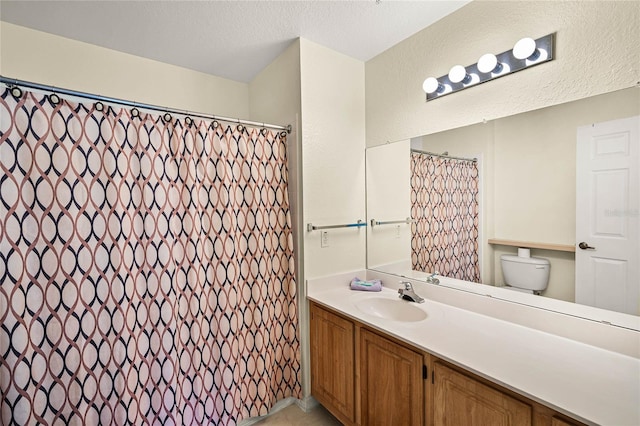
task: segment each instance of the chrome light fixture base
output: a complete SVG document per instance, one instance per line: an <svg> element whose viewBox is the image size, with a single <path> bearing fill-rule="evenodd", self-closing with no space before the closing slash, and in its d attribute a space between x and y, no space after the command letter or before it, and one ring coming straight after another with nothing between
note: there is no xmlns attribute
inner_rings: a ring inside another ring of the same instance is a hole
<svg viewBox="0 0 640 426"><path fill-rule="evenodd" d="M485 55L481 57L483 64L479 67L477 63L465 67L466 77L459 82L452 82L448 73L434 80L430 80L430 84L424 85L423 90L427 91L427 87L436 89L430 93L426 92L426 101L430 101L488 81L492 80L550 61L554 59L554 33L542 37L536 39L534 49L530 56L519 60L517 56L522 56L521 51L521 47L523 43L516 43L516 48L506 51L495 56L497 60L496 66L488 72L481 72L479 68L484 69ZM530 43L525 43L527 48L530 48Z"/></svg>

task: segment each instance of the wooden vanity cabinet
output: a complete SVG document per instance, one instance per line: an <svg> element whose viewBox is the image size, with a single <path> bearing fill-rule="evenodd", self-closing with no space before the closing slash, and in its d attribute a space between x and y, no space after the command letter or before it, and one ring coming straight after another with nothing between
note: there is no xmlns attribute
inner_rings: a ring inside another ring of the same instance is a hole
<svg viewBox="0 0 640 426"><path fill-rule="evenodd" d="M360 333L360 388L362 424L373 426L404 425L424 425L424 398L423 355L417 352L363 328Z"/></svg>
<svg viewBox="0 0 640 426"><path fill-rule="evenodd" d="M310 305L311 392L314 397L337 418L345 425L351 425L356 424L356 412L355 405L356 401L355 378L355 326L354 322L331 312L311 302Z"/></svg>
<svg viewBox="0 0 640 426"><path fill-rule="evenodd" d="M446 362L383 333L340 315L310 301L311 390L314 397L345 425L373 426L377 425L444 426L485 426L489 425L514 426L578 426L582 424L551 409Z"/></svg>

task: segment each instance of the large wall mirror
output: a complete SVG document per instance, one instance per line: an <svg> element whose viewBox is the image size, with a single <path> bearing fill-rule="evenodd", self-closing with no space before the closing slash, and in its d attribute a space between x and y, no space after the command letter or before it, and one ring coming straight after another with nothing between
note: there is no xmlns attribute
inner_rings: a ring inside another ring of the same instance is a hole
<svg viewBox="0 0 640 426"><path fill-rule="evenodd" d="M420 136L367 149L366 158L367 188L367 267L371 269L405 277L427 279L434 271L415 261L423 244L416 237L416 215L423 208L415 198L416 164L412 157L416 152L431 153L433 158L458 159L464 170L455 172L454 184L440 183L444 187L463 183L473 192L454 195L456 204L463 204L468 197L474 197L478 203L474 208L465 205L464 212L476 217L456 217L453 227L467 227L466 231L454 231L456 241L470 232L476 236L475 246L467 241L445 244L441 241L432 242L431 255L453 257L452 265L439 273L444 277L459 278L455 280L441 279L441 286L450 284L486 294L489 285L493 296L558 310L580 311L576 306L576 257L580 255L576 240L577 202L576 195L579 167L578 129L640 115L640 87L626 89L434 134ZM547 288L534 295L506 289L500 261L503 254L529 256L549 260L550 272ZM621 207L616 197L622 190L615 176L601 181L610 186L611 205L599 207L611 220L607 227L626 226L634 233L636 251L640 240L640 214L635 207ZM615 320L624 326L634 327L639 323L640 295L620 286L618 281L623 281L611 262L600 273L612 271L605 292L628 291L623 297L631 300L624 309L598 307L613 313ZM461 270L470 268L456 261L476 256L478 274L459 275ZM640 176L637 170L631 174L633 191L640 191ZM640 269L640 254L629 260L632 269ZM635 156L635 168L640 164L640 152L635 148L629 155ZM624 142L614 142L612 146L624 147ZM529 251L518 253L520 244ZM472 185L466 185L471 178L475 180ZM637 200L640 194L630 195Z"/></svg>

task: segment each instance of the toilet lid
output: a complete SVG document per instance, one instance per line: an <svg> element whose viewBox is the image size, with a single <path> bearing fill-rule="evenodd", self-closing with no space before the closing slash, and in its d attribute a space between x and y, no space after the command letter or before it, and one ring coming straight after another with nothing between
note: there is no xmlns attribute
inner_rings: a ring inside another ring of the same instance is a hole
<svg viewBox="0 0 640 426"><path fill-rule="evenodd" d="M544 258L530 257L526 258L513 255L501 255L501 260L504 261L519 263L522 263L538 265L548 265L550 264L549 260Z"/></svg>

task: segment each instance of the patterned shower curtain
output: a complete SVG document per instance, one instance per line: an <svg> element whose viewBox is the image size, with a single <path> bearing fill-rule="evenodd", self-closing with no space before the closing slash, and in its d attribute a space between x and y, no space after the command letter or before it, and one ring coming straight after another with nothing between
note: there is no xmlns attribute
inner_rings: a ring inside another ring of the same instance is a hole
<svg viewBox="0 0 640 426"><path fill-rule="evenodd" d="M411 213L414 220L411 227L412 269L431 273L437 271L444 276L475 282L480 282L478 246L478 231L479 227L478 204L479 172L476 162L439 157L416 152L411 152Z"/></svg>
<svg viewBox="0 0 640 426"><path fill-rule="evenodd" d="M0 369L1 425L235 424L239 419L266 414L276 400L301 394L299 343L290 212L287 188L286 136L276 132L183 117L167 117L91 102L59 101L45 94L26 92L18 99L5 89L0 98Z"/></svg>

